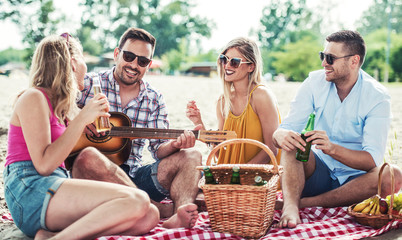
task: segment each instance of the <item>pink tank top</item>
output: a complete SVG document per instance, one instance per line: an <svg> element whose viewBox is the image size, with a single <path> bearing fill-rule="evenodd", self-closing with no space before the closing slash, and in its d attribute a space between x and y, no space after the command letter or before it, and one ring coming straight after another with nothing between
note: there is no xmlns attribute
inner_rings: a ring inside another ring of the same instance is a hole
<svg viewBox="0 0 402 240"><path fill-rule="evenodd" d="M10 124L8 132L8 145L6 161L5 166L15 162L24 161L32 161L25 141L21 127ZM45 96L48 102L48 104L52 114L50 118L51 134L51 142L54 142L57 138L61 136L64 131L65 131L66 127L65 125L59 123L57 118L54 113L51 103L45 91L39 88ZM64 162L59 167L65 167Z"/></svg>

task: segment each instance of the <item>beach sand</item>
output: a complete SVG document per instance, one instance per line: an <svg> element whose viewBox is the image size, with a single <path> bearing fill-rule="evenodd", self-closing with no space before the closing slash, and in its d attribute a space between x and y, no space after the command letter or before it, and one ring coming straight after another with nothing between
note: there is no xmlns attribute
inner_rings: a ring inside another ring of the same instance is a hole
<svg viewBox="0 0 402 240"><path fill-rule="evenodd" d="M164 96L169 112L170 128L175 129L192 129L193 125L185 116L186 105L189 100L195 100L201 112L205 124L208 129L217 129L217 123L215 111L216 101L222 90L221 81L216 77L211 78L199 77L169 76L162 76L148 75L145 79L162 92ZM4 192L2 174L4 167L7 145L7 135L8 123L12 109L12 104L15 98L20 91L28 87L28 81L26 72L17 72L12 74L8 77L0 76L0 142L0 216L8 212L4 198ZM402 86L400 85L395 87L390 84L389 90L392 100L392 107L393 117L385 159L390 162L402 167L402 93ZM287 114L289 109L290 102L296 93L300 83L276 82L266 82L265 84L271 89L276 96L278 103L280 113L283 119ZM0 239L29 239L20 232L13 223L7 222L3 224L0 219ZM402 231L400 228L375 238L386 239L391 239L402 238ZM202 152L204 162L206 160L210 151L204 143L197 141L196 148ZM146 150L144 158L151 158ZM398 137L395 141L395 132ZM391 151L391 143L394 145Z"/></svg>

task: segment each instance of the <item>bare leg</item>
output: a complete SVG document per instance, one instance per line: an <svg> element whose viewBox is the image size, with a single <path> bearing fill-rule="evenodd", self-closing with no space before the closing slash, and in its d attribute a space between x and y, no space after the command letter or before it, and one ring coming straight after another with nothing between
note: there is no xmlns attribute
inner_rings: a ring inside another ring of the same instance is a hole
<svg viewBox="0 0 402 240"><path fill-rule="evenodd" d="M296 152L294 151L291 152L283 151L281 161L284 167L284 172L282 176L283 203L282 214L280 221L278 226L282 228L293 228L301 222L299 214L299 207L300 197L305 184L305 176L311 175L315 167L315 159L311 153L310 158L307 163L303 163L296 160L295 157ZM280 207L279 202L277 207Z"/></svg>
<svg viewBox="0 0 402 240"><path fill-rule="evenodd" d="M187 149L186 150L182 150L164 159L159 163L158 172L158 180L162 186L170 192L170 196L174 203L176 214L172 216L172 217L165 226L174 227L186 227L191 226L191 222L194 222L198 216L198 211L195 216L194 212L197 208L194 201L199 191L198 182L201 176L201 172L195 168L201 165L202 156L198 151Z"/></svg>
<svg viewBox="0 0 402 240"><path fill-rule="evenodd" d="M380 168L381 167L377 167L368 172L368 173L356 178L341 186L340 187L319 195L313 197L303 198L301 199L300 204L301 207L306 207L317 206L328 207L347 206L361 201L377 194L378 190L378 176ZM391 194L391 181L389 168L388 167L383 171L381 191L382 197L384 197ZM394 166L395 192L397 192L401 189L402 181L402 174L400 168Z"/></svg>
<svg viewBox="0 0 402 240"><path fill-rule="evenodd" d="M99 236L128 233L131 235L140 235L146 233L158 224L159 218L159 213L155 206L150 203L149 198L146 193L140 190L125 186L110 183L95 181L76 179L67 179L60 187L49 203L46 215L46 225L52 231L59 232L53 237L59 239L82 239L95 238ZM48 232L42 230L37 233L37 239L46 238L50 236Z"/></svg>
<svg viewBox="0 0 402 240"><path fill-rule="evenodd" d="M85 179L109 182L114 183L121 184L127 186L136 187L132 181L122 169L117 165L110 161L107 157L100 153L96 148L89 147L82 150L75 160L72 170L72 174L73 178L81 179Z"/></svg>
<svg viewBox="0 0 402 240"><path fill-rule="evenodd" d="M193 203L198 190L197 184L200 177L200 172L196 170L196 166L201 165L201 156L199 152L194 150L182 150L165 159L159 164L158 175L158 179L160 182L160 171L162 172L162 176L166 176L163 174L167 168L170 177L171 175L170 181L166 178L161 182L162 186L169 190L174 204L163 204L152 201L152 202L160 211L160 216L164 218L174 216L174 220L178 218L174 215L178 207L186 204ZM90 179L115 183L122 184L127 186L136 187L135 185L123 170L104 156L99 151L94 148L85 148L75 160L71 175L75 178L84 179ZM181 219L176 226L179 227L188 227L186 222L183 226ZM182 188L181 190L181 185L186 185ZM177 180L176 175L180 176ZM175 171L175 173L171 173L171 171ZM180 183L180 187L176 185ZM191 211L188 215L192 215ZM171 223L170 226L175 225ZM183 190L183 192L178 191ZM182 216L186 214L181 214Z"/></svg>
<svg viewBox="0 0 402 240"><path fill-rule="evenodd" d="M72 170L72 177L79 179L86 179L93 180L102 181L120 184L132 187L136 187L135 185L125 172L117 165L110 161L109 159L94 148L89 148L84 149L75 160ZM174 211L174 206L171 204L163 204L150 200L159 209L161 218L164 218L172 216Z"/></svg>

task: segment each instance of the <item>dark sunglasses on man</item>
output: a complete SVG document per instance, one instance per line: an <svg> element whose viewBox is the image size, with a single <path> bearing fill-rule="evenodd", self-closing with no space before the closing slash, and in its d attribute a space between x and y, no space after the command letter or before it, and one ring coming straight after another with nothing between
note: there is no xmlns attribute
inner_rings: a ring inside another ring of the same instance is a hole
<svg viewBox="0 0 402 240"><path fill-rule="evenodd" d="M323 61L325 59L328 64L331 65L333 64L335 60L348 57L354 56L355 54L339 57L336 57L330 54L326 54L322 52L319 52L320 60Z"/></svg>
<svg viewBox="0 0 402 240"><path fill-rule="evenodd" d="M226 55L221 54L219 57L219 63L225 65L229 62L231 67L237 68L243 63L252 63L250 62L243 62L241 58L233 58L229 59Z"/></svg>
<svg viewBox="0 0 402 240"><path fill-rule="evenodd" d="M151 61L151 59L147 59L149 58L143 56L139 56L129 51L125 51L120 48L118 49L123 52L123 59L127 62L131 62L138 58L138 60L137 61L139 66L144 67L148 66L148 65Z"/></svg>

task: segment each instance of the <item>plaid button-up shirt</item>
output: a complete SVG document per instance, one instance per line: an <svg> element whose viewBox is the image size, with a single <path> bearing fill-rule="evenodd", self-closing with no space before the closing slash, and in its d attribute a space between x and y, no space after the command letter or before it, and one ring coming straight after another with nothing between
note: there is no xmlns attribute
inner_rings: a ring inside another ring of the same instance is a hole
<svg viewBox="0 0 402 240"><path fill-rule="evenodd" d="M121 112L127 115L132 121L132 127L141 128L158 128L167 129L169 126L168 114L165 102L161 93L152 87L149 83L140 80L140 91L138 97L132 99L123 109L121 105L121 99L119 93L119 83L114 79L113 74L114 68L111 69L103 72L95 73L88 73L85 78L85 86L77 102L81 106L86 104L94 95L92 90L93 80L95 77L99 77L102 91L107 97L110 105L110 112ZM143 149L146 143L147 139L134 139L132 142L132 147L130 157L124 164L130 165L130 176L134 177L136 171L142 164L142 155ZM156 139L150 139L148 149L151 153L154 159L157 160L156 152L160 145L168 140Z"/></svg>

